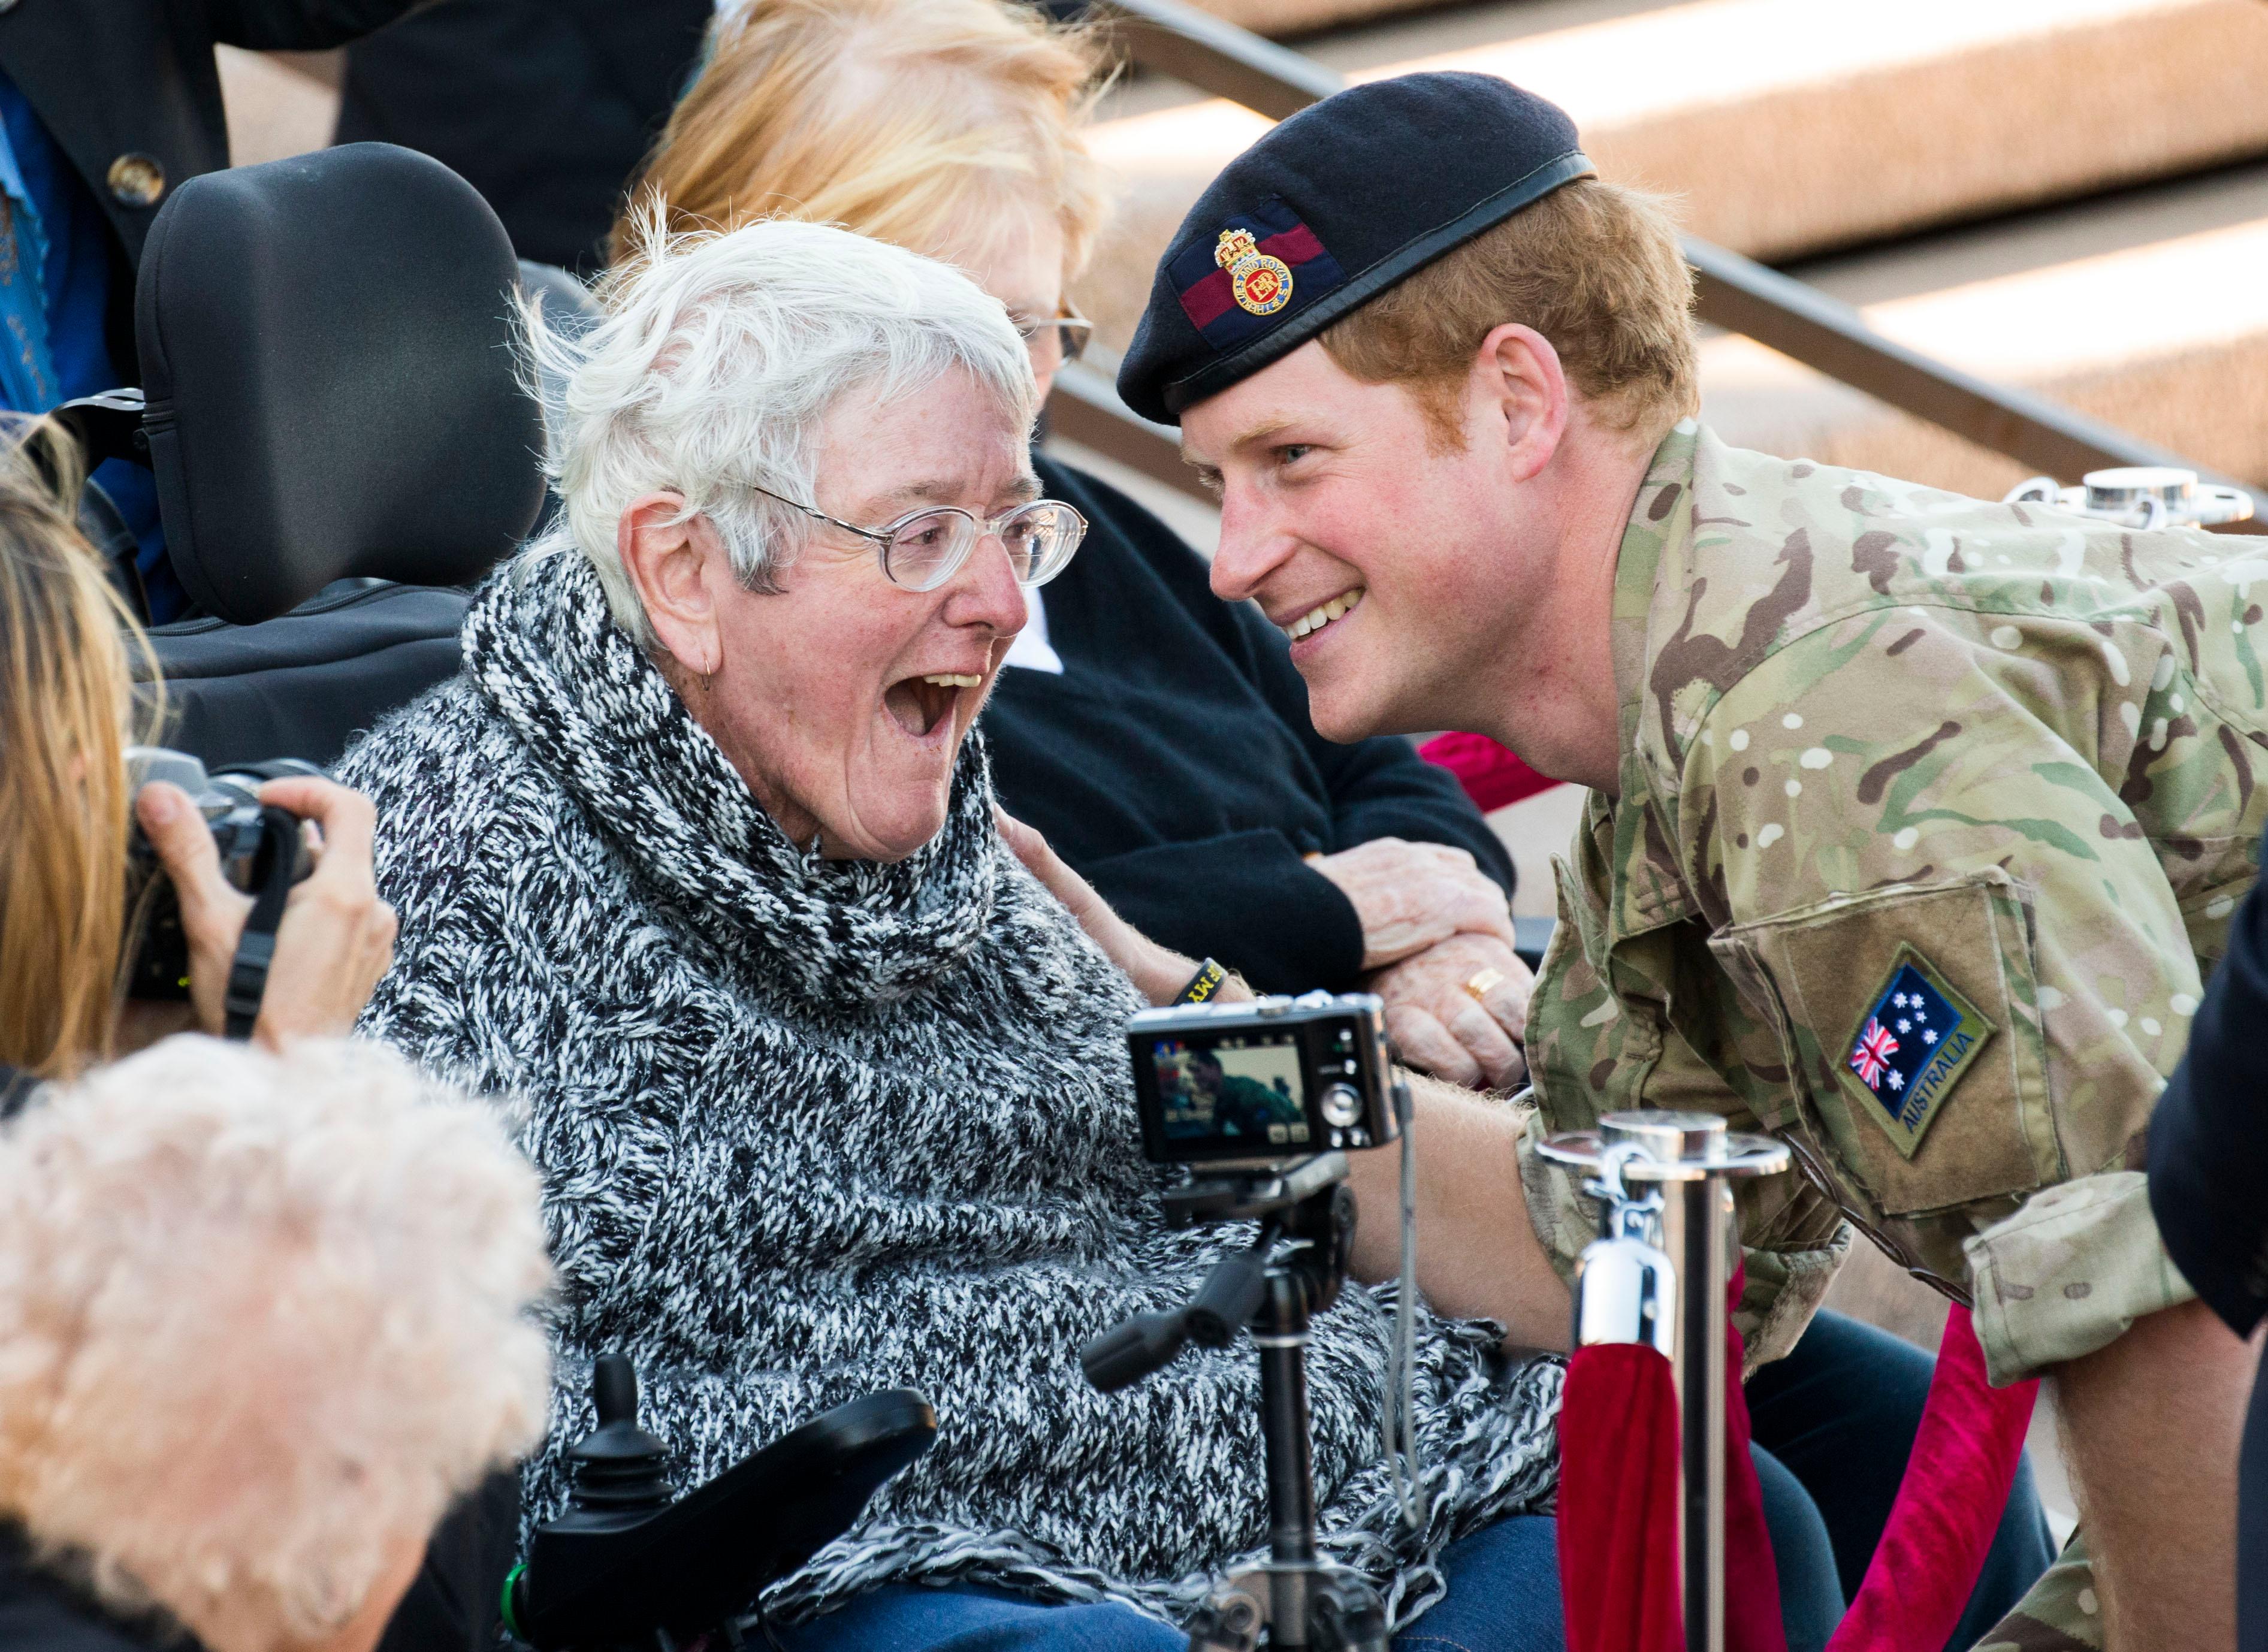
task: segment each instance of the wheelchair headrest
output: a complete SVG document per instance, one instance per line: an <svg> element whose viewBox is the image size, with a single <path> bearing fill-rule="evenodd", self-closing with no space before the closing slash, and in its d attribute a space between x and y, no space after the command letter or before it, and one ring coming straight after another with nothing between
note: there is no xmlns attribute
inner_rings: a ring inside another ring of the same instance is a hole
<svg viewBox="0 0 2268 1652"><path fill-rule="evenodd" d="M468 583L511 551L533 523L542 498L540 409L518 382L510 344L518 266L503 225L473 188L438 161L390 144L361 144L193 178L178 188L151 225L136 284L136 340L148 409L145 424L170 558L191 597L209 613L239 624L275 617L340 578L374 577L421 586Z"/></svg>
<svg viewBox="0 0 2268 1652"><path fill-rule="evenodd" d="M601 318L603 313L593 291L567 269L550 264L520 259L518 267L521 289L527 297L541 300L544 321L552 329L571 337L578 336Z"/></svg>

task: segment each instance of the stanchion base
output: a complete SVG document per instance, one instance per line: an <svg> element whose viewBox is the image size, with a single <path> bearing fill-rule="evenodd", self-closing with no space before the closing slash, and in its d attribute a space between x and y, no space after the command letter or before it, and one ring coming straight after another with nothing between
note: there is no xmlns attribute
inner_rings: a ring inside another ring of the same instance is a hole
<svg viewBox="0 0 2268 1652"><path fill-rule="evenodd" d="M1272 1563L1226 1578L1217 1585L1189 1625L1190 1652L1254 1652L1264 1646L1275 1652L1388 1652L1387 1620L1382 1602L1368 1583L1352 1573L1322 1564Z"/></svg>

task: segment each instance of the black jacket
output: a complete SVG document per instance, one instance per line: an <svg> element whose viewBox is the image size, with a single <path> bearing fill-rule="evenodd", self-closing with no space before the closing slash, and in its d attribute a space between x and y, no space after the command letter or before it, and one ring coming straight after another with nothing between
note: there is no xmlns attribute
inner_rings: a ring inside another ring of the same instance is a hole
<svg viewBox="0 0 2268 1652"><path fill-rule="evenodd" d="M516 1468L493 1474L460 1501L438 1528L420 1571L390 1619L376 1652L484 1652L501 1644L501 1590L515 1555L519 1504L519 1477ZM139 1620L115 1614L67 1579L34 1560L21 1527L0 1520L0 1652L201 1652L201 1644L158 1613Z"/></svg>
<svg viewBox="0 0 2268 1652"><path fill-rule="evenodd" d="M150 225L166 195L184 180L229 165L228 136L214 48L217 42L254 49L324 49L340 45L402 14L415 0L18 0L0 11L0 63L90 189L112 232L118 275L112 282L110 337L113 359L131 373L133 277Z"/></svg>
<svg viewBox="0 0 2268 1652"><path fill-rule="evenodd" d="M0 1652L152 1652L153 1648L170 1647L173 1652L198 1652L197 1643L154 1623L136 1623L112 1613L83 1591L34 1562L20 1527L0 1523Z"/></svg>
<svg viewBox="0 0 2268 1652"><path fill-rule="evenodd" d="M449 0L350 49L337 141L384 140L427 152L469 180L499 214L520 257L591 272L603 264L603 241L630 176L637 169L691 73L716 0Z"/></svg>
<svg viewBox="0 0 2268 1652"><path fill-rule="evenodd" d="M2240 1336L2249 1336L2268 1312L2268 1070L2261 1066L2261 1029L2268 1024L2268 896L2256 887L2231 917L2227 953L2213 970L2194 1018L2184 1057L2161 1096L2149 1123L2147 1158L2151 1206L2168 1250L2203 1300Z"/></svg>
<svg viewBox="0 0 2268 1652"><path fill-rule="evenodd" d="M1061 676L1017 667L1004 670L983 719L1004 804L1035 827L1128 918L1154 939L1194 956L1211 955L1267 991L1350 990L1361 971L1362 933L1351 903L1301 858L1388 836L1465 847L1509 891L1513 870L1498 838L1452 778L1395 737L1336 746L1312 729L1305 690L1281 636L1250 604L1224 604L1210 593L1206 564L1154 515L1096 478L1041 458L1042 487L1089 518L1091 533L1068 570L1043 590L1049 641L1067 667Z"/></svg>

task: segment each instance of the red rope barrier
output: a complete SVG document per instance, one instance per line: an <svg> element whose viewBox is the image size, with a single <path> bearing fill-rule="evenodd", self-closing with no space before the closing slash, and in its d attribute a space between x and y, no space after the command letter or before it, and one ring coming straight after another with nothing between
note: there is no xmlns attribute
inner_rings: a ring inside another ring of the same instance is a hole
<svg viewBox="0 0 2268 1652"><path fill-rule="evenodd" d="M1560 1414L1562 1473L1558 1517L1559 1560L1568 1652L1683 1652L1676 1499L1680 1424L1669 1362L1648 1346L1605 1344L1578 1349L1571 1361ZM1774 1560L1749 1446L1750 1420L1736 1375L1742 1370L1742 1341L1728 1318L1725 1510L1727 1644L1732 1652L1786 1652ZM1736 1268L1729 1300L1738 1302L1744 1276Z"/></svg>
<svg viewBox="0 0 2268 1652"><path fill-rule="evenodd" d="M1683 1652L1683 1640L1677 1580L1677 1411L1669 1362L1650 1346L1608 1343L1578 1349L1570 1362L1559 1420L1562 1471L1558 1508L1558 1554L1568 1652Z"/></svg>
<svg viewBox="0 0 2268 1652"><path fill-rule="evenodd" d="M1676 1511L1679 1420L1668 1361L1644 1345L1611 1344L1578 1349L1570 1364L1560 1420L1559 1563L1569 1652L1683 1652ZM1950 1309L1927 1402L1896 1500L1860 1589L1830 1641L1828 1652L1939 1652L1964 1610L1996 1532L2020 1462L2038 1384L1992 1388L1967 1309ZM1775 1567L1752 1461L1746 1400L1736 1380L1727 1391L1726 1629L1731 1652L1786 1652ZM1741 1370L1742 1340L1728 1322L1728 1372Z"/></svg>
<svg viewBox="0 0 2268 1652"><path fill-rule="evenodd" d="M1955 1304L1948 1313L1924 1416L1893 1509L1858 1595L1830 1642L1829 1652L1936 1652L1949 1638L1968 1601L1997 1530L2021 1458L2038 1386L2036 1380L1998 1389L1990 1386L1969 1311Z"/></svg>

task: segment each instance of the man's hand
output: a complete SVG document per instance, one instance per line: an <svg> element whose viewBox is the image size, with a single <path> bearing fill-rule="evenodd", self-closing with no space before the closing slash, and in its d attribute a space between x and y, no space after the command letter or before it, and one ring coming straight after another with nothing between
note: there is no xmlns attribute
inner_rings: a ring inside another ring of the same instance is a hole
<svg viewBox="0 0 2268 1652"><path fill-rule="evenodd" d="M1364 970L1374 970L1405 959L1460 933L1494 936L1509 950L1514 937L1508 901L1502 889L1481 873L1472 855L1465 850L1387 837L1372 840L1339 853L1312 858L1307 864L1338 887L1354 907L1364 933Z"/></svg>
<svg viewBox="0 0 2268 1652"><path fill-rule="evenodd" d="M396 915L376 893L372 868L373 807L365 797L326 779L295 778L268 782L259 797L313 823L315 868L288 896L254 1036L270 1049L303 1036L340 1036L348 1034L391 961ZM224 1031L226 979L254 901L226 881L210 831L185 793L159 782L142 789L136 815L174 887L189 953L191 1003L196 1024L215 1036ZM162 1015L138 1014L122 1021L122 1042L167 1030Z"/></svg>
<svg viewBox="0 0 2268 1652"><path fill-rule="evenodd" d="M1386 1021L1398 1053L1405 1061L1447 1081L1469 1088L1511 1088L1526 1075L1526 1063L1518 1042L1522 1038L1533 975L1507 944L1491 935L1460 933L1377 973L1366 984L1387 1002ZM1499 977L1476 997L1467 987L1486 970Z"/></svg>

